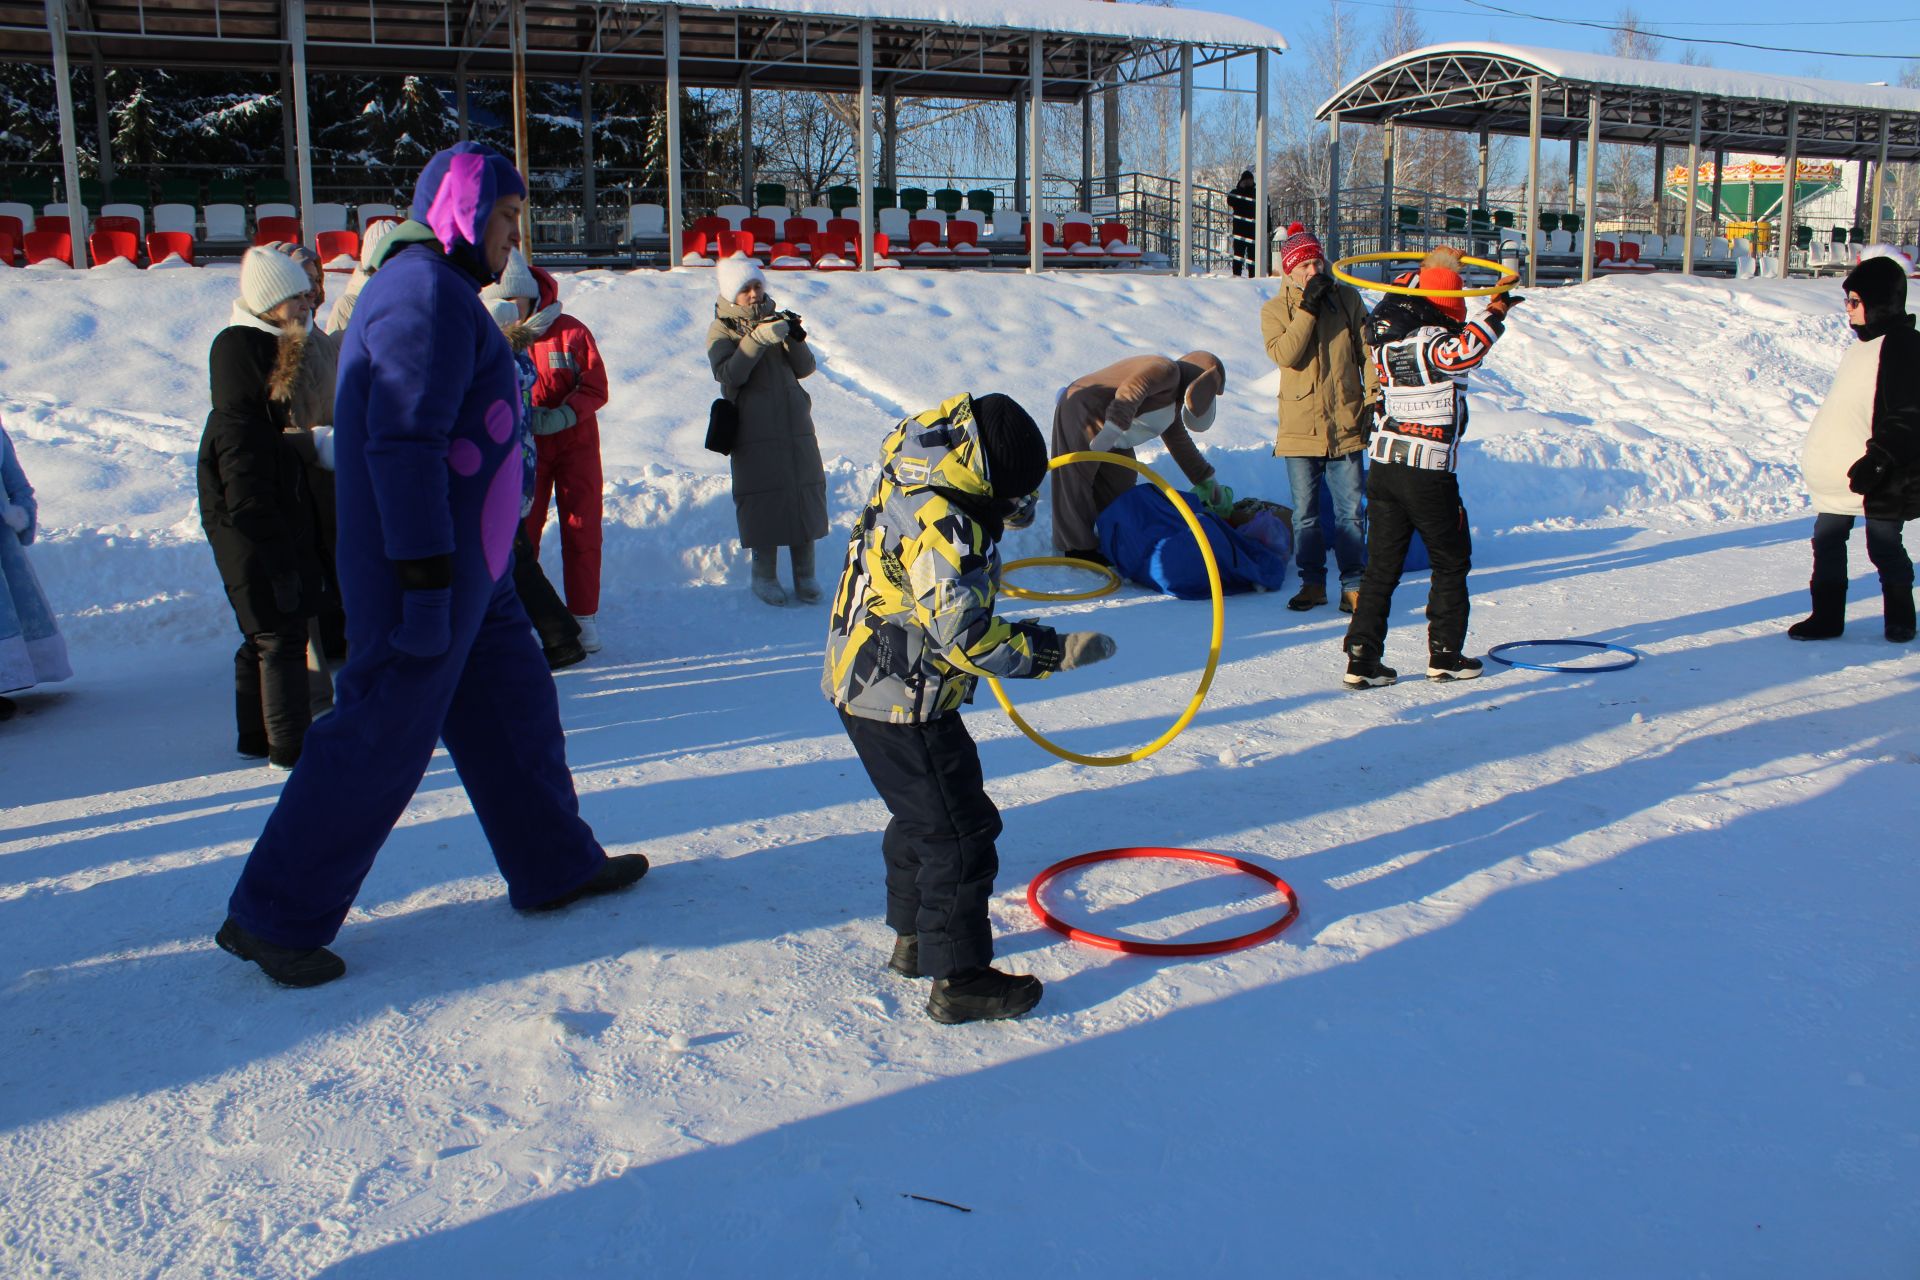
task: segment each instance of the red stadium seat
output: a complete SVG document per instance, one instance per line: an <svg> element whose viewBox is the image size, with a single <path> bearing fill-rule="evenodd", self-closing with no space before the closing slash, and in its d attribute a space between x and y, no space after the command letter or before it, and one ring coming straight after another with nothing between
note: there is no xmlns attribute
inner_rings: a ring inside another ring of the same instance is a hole
<svg viewBox="0 0 1920 1280"><path fill-rule="evenodd" d="M978 243L980 225L968 219L957 219L947 224L948 247L955 256L990 257L990 251Z"/></svg>
<svg viewBox="0 0 1920 1280"><path fill-rule="evenodd" d="M1056 244L1057 234L1054 227L1049 223L1042 222L1040 226L1042 231L1042 251L1044 256L1058 256L1063 255L1068 251ZM1030 254L1032 243L1033 223L1029 221L1023 227L1023 243Z"/></svg>
<svg viewBox="0 0 1920 1280"><path fill-rule="evenodd" d="M810 218L794 217L786 220L782 233L786 242L799 247L810 246L820 233L820 227Z"/></svg>
<svg viewBox="0 0 1920 1280"><path fill-rule="evenodd" d="M1125 223L1117 221L1109 221L1101 224L1097 239L1109 257L1138 257L1142 254L1140 248L1130 242L1129 231Z"/></svg>
<svg viewBox="0 0 1920 1280"><path fill-rule="evenodd" d="M1062 230L1063 247L1075 256L1088 257L1104 256L1104 251L1095 241L1093 226L1089 222L1071 221L1064 224Z"/></svg>
<svg viewBox="0 0 1920 1280"><path fill-rule="evenodd" d="M0 215L0 236L7 237L10 242L10 250L0 257L0 264L11 266L25 237L25 227L21 219L12 215Z"/></svg>
<svg viewBox="0 0 1920 1280"><path fill-rule="evenodd" d="M701 251L704 255L714 257L724 256L720 248L719 239L723 234L731 232L731 224L724 218L711 215L695 219L692 225L694 231L699 232L703 238Z"/></svg>
<svg viewBox="0 0 1920 1280"><path fill-rule="evenodd" d="M176 256L189 265L194 265L194 239L189 233L177 231L156 231L147 236L147 254L150 265L162 262L171 256Z"/></svg>
<svg viewBox="0 0 1920 1280"><path fill-rule="evenodd" d="M827 222L826 231L829 236L839 236L850 242L858 241L860 234L860 224L858 219L846 218L832 218Z"/></svg>
<svg viewBox="0 0 1920 1280"><path fill-rule="evenodd" d="M712 259L709 254L709 244L707 232L695 228L682 231L682 265L712 265ZM698 260L692 263L686 262L689 258Z"/></svg>
<svg viewBox="0 0 1920 1280"><path fill-rule="evenodd" d="M301 243L299 222L296 218L280 216L265 216L258 220L254 242L257 247L277 243Z"/></svg>
<svg viewBox="0 0 1920 1280"><path fill-rule="evenodd" d="M741 230L753 234L757 252L762 248L770 248L775 242L780 232L771 218L749 217L742 220Z"/></svg>
<svg viewBox="0 0 1920 1280"><path fill-rule="evenodd" d="M769 253L769 269L779 271L807 270L811 268L811 264L807 259L801 248L788 241L780 241L771 246Z"/></svg>
<svg viewBox="0 0 1920 1280"><path fill-rule="evenodd" d="M71 267L73 263L71 235L66 231L37 229L24 237L24 250L28 265L34 265L45 261L58 260Z"/></svg>
<svg viewBox="0 0 1920 1280"><path fill-rule="evenodd" d="M103 215L93 220L89 227L89 231L122 231L133 235L136 239L136 243L144 230L139 219L126 216Z"/></svg>
<svg viewBox="0 0 1920 1280"><path fill-rule="evenodd" d="M89 237L88 243L90 256L95 266L117 259L124 259L138 264L139 241L134 232L123 230L95 230Z"/></svg>
<svg viewBox="0 0 1920 1280"><path fill-rule="evenodd" d="M924 258L942 258L951 256L951 251L943 242L943 227L940 221L935 219L914 219L909 222L907 242L909 253Z"/></svg>
<svg viewBox="0 0 1920 1280"><path fill-rule="evenodd" d="M71 223L69 217L65 215L42 215L36 218L34 226L34 231L71 235Z"/></svg>
<svg viewBox="0 0 1920 1280"><path fill-rule="evenodd" d="M816 237L810 256L815 269L826 271L856 269L857 265L851 248L844 237L829 232Z"/></svg>
<svg viewBox="0 0 1920 1280"><path fill-rule="evenodd" d="M359 234L351 230L319 232L316 237L316 253L323 265L329 263L342 256L358 261L360 249Z"/></svg>
<svg viewBox="0 0 1920 1280"><path fill-rule="evenodd" d="M1613 242L1603 239L1595 239L1594 245L1595 262L1612 262L1616 256L1616 247Z"/></svg>
<svg viewBox="0 0 1920 1280"><path fill-rule="evenodd" d="M9 230L0 230L0 265L10 269L14 267L19 245L19 237L13 232Z"/></svg>

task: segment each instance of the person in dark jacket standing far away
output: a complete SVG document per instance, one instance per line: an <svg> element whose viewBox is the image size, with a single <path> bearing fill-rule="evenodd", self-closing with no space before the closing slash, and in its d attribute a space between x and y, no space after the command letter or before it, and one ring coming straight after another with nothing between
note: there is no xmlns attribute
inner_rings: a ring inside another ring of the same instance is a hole
<svg viewBox="0 0 1920 1280"><path fill-rule="evenodd" d="M526 186L508 160L480 144L461 143L428 161L407 222L386 240L385 255L358 302L340 354L335 457L339 523L338 561L347 604L349 660L339 679L336 710L311 730L305 753L247 861L215 941L286 986L312 986L341 976L346 966L325 946L337 933L377 853L418 787L438 741L444 741L518 910L538 911L630 886L648 869L638 853L609 858L579 815L552 678L508 572L525 483L517 411L521 390L510 347L477 294L501 272L516 244Z"/></svg>
<svg viewBox="0 0 1920 1280"><path fill-rule="evenodd" d="M1340 579L1342 612L1353 613L1366 560L1366 523L1363 510L1364 458L1376 382L1366 342L1367 309L1358 291L1331 276L1320 242L1298 223L1293 223L1281 253L1283 284L1261 310L1262 343L1280 372L1275 453L1286 461L1292 498L1295 559L1302 585L1287 607L1300 612L1326 604L1328 523ZM1318 497L1323 480L1334 510L1323 511Z"/></svg>
<svg viewBox="0 0 1920 1280"><path fill-rule="evenodd" d="M1469 679L1481 674L1482 661L1462 654L1469 616L1467 577L1471 567L1471 535L1455 472L1468 419L1465 395L1468 374L1483 361L1503 332L1508 311L1523 300L1517 294L1494 295L1481 319L1468 322L1464 298L1391 296L1375 309L1368 332L1384 402L1379 424L1371 439L1368 490L1371 509L1367 566L1346 640L1346 685L1359 688L1393 684L1397 673L1382 663L1390 607L1413 532L1418 531L1430 554L1431 574L1428 608L1429 679ZM1417 278L1422 288L1461 289L1460 258L1453 251L1437 248L1423 259Z"/></svg>
<svg viewBox="0 0 1920 1280"><path fill-rule="evenodd" d="M998 811L985 791L978 753L959 713L980 674L1033 679L1103 660L1115 652L1113 639L1097 632L1060 633L1032 622L1008 623L994 613L1001 572L998 544L1005 528L1029 524L1048 463L1046 444L1031 417L1007 395L960 396L900 423L881 445L881 475L853 530L831 614L823 685L871 781L892 815L882 839L887 889L887 922L897 935L889 967L908 978L932 977L929 1016L942 1023L1018 1017L1041 999L1040 981L995 970L988 907L998 866L995 839L1003 829Z"/></svg>
<svg viewBox="0 0 1920 1280"><path fill-rule="evenodd" d="M1907 280L1898 262L1885 256L1865 259L1844 281L1847 318L1858 340L1841 359L1834 385L1810 427L1803 451L1803 472L1816 515L1812 539L1811 615L1787 629L1794 640L1834 639L1843 633L1847 590L1847 543L1856 518L1865 517L1867 553L1878 571L1882 590L1884 635L1889 642L1906 643L1915 639L1914 569L1903 542L1903 523L1920 517L1920 336L1906 307Z"/></svg>
<svg viewBox="0 0 1920 1280"><path fill-rule="evenodd" d="M1255 237L1255 220L1257 191L1255 177L1251 170L1245 170L1236 185L1227 195L1230 217L1232 273L1236 278L1244 274L1251 278L1256 274Z"/></svg>
<svg viewBox="0 0 1920 1280"><path fill-rule="evenodd" d="M218 334L209 351L211 407L200 444L197 471L200 517L243 639L234 659L238 753L245 758L266 758L274 768L291 769L300 758L311 720L307 665L308 620L319 612L329 592L319 550L319 525L306 468L288 435L289 409L301 387L311 325L310 280L297 262L270 249L254 248L246 253L229 325Z"/></svg>

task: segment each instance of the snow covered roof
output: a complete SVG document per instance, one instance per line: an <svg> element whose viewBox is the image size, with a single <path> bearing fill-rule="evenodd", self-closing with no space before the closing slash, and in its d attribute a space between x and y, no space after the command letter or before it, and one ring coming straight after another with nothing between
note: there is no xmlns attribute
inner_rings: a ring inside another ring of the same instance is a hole
<svg viewBox="0 0 1920 1280"><path fill-rule="evenodd" d="M1281 51L1289 47L1284 36L1273 28L1243 18L1199 10L1096 0L682 0L681 9L749 10L763 13L856 19L870 18L886 22L951 25L971 28L1025 31Z"/></svg>
<svg viewBox="0 0 1920 1280"><path fill-rule="evenodd" d="M1602 139L1607 142L1684 144L1690 136L1693 101L1701 100L1703 113L1703 147L1741 147L1774 155L1785 149L1789 105L1798 107L1800 154L1868 159L1878 152L1881 119L1886 117L1890 158L1920 159L1920 90L1670 63L1498 43L1460 42L1432 45L1389 59L1354 78L1317 110L1322 119L1337 111L1349 122L1394 120L1429 127L1527 134L1529 85L1536 75L1544 81L1543 137L1584 137L1590 98L1599 96Z"/></svg>

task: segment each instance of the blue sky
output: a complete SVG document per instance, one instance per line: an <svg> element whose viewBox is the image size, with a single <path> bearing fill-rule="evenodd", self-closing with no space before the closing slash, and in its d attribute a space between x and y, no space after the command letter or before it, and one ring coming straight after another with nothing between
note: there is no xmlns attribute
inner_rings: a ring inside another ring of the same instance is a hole
<svg viewBox="0 0 1920 1280"><path fill-rule="evenodd" d="M1706 37L1838 53L1896 53L1920 62L1920 9L1908 3L1871 0L1866 6L1841 8L1835 18L1820 21L1806 0L1742 0L1712 4L1699 0L1653 0L1632 5L1649 26L1664 35ZM1606 51L1609 32L1493 13L1464 0L1415 0L1415 10L1430 40L1488 39L1520 44L1599 52ZM1859 82L1899 80L1903 62L1772 51L1703 44L1694 48L1715 66L1769 73L1810 75ZM1284 6L1269 0L1182 0L1182 6L1240 15L1273 26L1295 40L1320 26L1326 14L1326 1ZM1613 21L1622 4L1567 4L1552 0L1486 0L1507 11L1565 19ZM1348 0L1353 16L1370 25L1386 11L1386 0ZM1659 56L1678 62L1687 46L1670 41Z"/></svg>

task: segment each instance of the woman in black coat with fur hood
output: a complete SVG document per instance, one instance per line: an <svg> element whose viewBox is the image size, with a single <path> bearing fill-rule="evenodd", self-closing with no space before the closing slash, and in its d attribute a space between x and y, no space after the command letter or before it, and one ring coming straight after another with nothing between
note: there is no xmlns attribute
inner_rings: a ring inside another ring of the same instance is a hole
<svg viewBox="0 0 1920 1280"><path fill-rule="evenodd" d="M200 516L244 641L235 655L237 749L244 758L267 758L275 768L291 769L299 757L310 719L306 662L308 624L331 594L318 553L317 514L303 462L286 437L290 404L299 385L311 323L310 281L297 262L271 250L253 249L242 259L241 296L234 304L229 326L216 337L209 352L211 407L199 449L198 482Z"/></svg>

